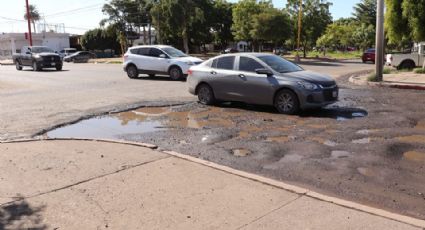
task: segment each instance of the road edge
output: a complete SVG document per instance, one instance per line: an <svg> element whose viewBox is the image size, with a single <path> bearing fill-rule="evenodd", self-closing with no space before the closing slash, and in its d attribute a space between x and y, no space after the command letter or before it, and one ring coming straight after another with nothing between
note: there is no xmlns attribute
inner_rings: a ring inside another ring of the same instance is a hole
<svg viewBox="0 0 425 230"><path fill-rule="evenodd" d="M166 150L159 150L157 145L146 143L134 142L121 140L103 139L66 138L49 138L47 139L24 139L8 141L0 141L0 144L31 142L44 141L89 141L120 144L129 145L147 148L179 158L185 160L221 171L247 179L262 183L268 185L294 193L341 206L347 208L371 214L377 216L396 221L416 227L425 228L425 220L415 218L368 206L339 198L326 195L298 186L279 181L254 174L235 169L202 159L183 154L178 152Z"/></svg>

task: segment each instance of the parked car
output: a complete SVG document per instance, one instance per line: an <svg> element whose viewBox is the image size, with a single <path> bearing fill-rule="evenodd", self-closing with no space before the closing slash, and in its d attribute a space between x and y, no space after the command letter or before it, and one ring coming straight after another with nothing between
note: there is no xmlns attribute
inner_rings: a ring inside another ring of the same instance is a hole
<svg viewBox="0 0 425 230"><path fill-rule="evenodd" d="M236 101L254 104L273 105L280 113L289 114L295 114L301 109L316 108L325 106L337 102L339 90L337 84L331 77L321 74L303 70L301 67L279 56L270 54L260 53L240 53L238 54L225 54L211 59L199 65L190 68L188 78L188 87L190 93L198 96L198 100L203 104L209 105L219 101Z"/></svg>
<svg viewBox="0 0 425 230"><path fill-rule="evenodd" d="M281 47L277 47L279 48L275 48L273 51L274 54L279 55L283 55L288 53L287 50Z"/></svg>
<svg viewBox="0 0 425 230"><path fill-rule="evenodd" d="M24 66L31 66L34 71L39 71L45 68L54 68L59 71L62 70L63 64L60 56L51 49L47 47L41 46L23 46L20 54L14 54L12 57L17 70L22 70Z"/></svg>
<svg viewBox="0 0 425 230"><path fill-rule="evenodd" d="M68 62L80 63L84 63L88 62L89 59L94 58L95 58L95 54L92 53L87 51L79 51L63 58L63 61Z"/></svg>
<svg viewBox="0 0 425 230"><path fill-rule="evenodd" d="M224 54L231 53L238 53L239 51L235 48L229 48L225 49L222 53Z"/></svg>
<svg viewBox="0 0 425 230"><path fill-rule="evenodd" d="M370 62L375 63L375 49L373 48L369 48L371 49L367 49L363 54L362 57L362 61L363 63Z"/></svg>
<svg viewBox="0 0 425 230"><path fill-rule="evenodd" d="M396 54L388 54L386 57L386 65L392 66L397 68L398 69L412 69L418 66L422 66L424 62L425 58L425 42L421 42L414 45L414 46L411 53L403 54L404 53Z"/></svg>
<svg viewBox="0 0 425 230"><path fill-rule="evenodd" d="M63 60L63 58L72 54L78 51L74 48L66 48L62 50L59 53L60 56Z"/></svg>
<svg viewBox="0 0 425 230"><path fill-rule="evenodd" d="M187 74L188 69L192 66L200 64L203 60L198 58L189 56L174 47L163 45L144 45L142 46L137 46L129 48L124 57L123 69L127 74L129 78L137 78L141 74L147 74L152 77L153 77L157 74L169 75L172 80L182 80Z"/></svg>

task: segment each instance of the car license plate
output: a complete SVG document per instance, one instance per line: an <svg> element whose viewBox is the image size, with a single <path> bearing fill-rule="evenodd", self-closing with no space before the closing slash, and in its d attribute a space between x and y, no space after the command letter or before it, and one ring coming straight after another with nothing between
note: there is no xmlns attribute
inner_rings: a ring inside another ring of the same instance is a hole
<svg viewBox="0 0 425 230"><path fill-rule="evenodd" d="M332 96L336 98L338 95L338 90L337 92L336 90L332 92Z"/></svg>
<svg viewBox="0 0 425 230"><path fill-rule="evenodd" d="M53 62L52 61L51 65L54 66L57 64Z"/></svg>

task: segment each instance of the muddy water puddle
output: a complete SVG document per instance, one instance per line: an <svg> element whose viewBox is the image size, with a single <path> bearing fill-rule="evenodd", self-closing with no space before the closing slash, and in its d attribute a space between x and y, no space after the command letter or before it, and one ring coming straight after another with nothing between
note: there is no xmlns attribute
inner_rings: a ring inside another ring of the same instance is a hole
<svg viewBox="0 0 425 230"><path fill-rule="evenodd" d="M127 135L138 134L142 134L159 131L169 131L183 129L203 129L218 128L231 130L235 128L238 133L238 137L244 139L257 137L260 134L271 132L271 137L266 137L266 141L284 143L292 140L290 133L304 126L308 129L327 130L333 127L329 124L323 123L317 119L324 118L333 118L338 120L339 116L345 119L357 118L367 116L367 112L360 110L352 110L346 111L339 109L327 109L316 112L305 117L289 116L278 114L268 111L248 111L243 108L226 106L212 106L208 107L196 106L187 106L145 107L130 111L95 117L53 130L46 133L47 137L54 138L102 138L113 139L122 138ZM204 136L202 142L209 143L215 143L221 137L209 136ZM323 140L322 144L328 140Z"/></svg>

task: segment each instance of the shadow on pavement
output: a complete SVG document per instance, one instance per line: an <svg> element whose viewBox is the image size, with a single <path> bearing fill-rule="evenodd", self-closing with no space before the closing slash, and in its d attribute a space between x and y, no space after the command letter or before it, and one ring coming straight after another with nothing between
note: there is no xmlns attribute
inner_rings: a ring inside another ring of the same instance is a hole
<svg viewBox="0 0 425 230"><path fill-rule="evenodd" d="M44 210L45 206L39 207L34 207L29 204L26 200L20 200L12 203L5 204L0 206L0 229L23 229L42 230L47 229L47 226L41 223L42 219L41 212Z"/></svg>

